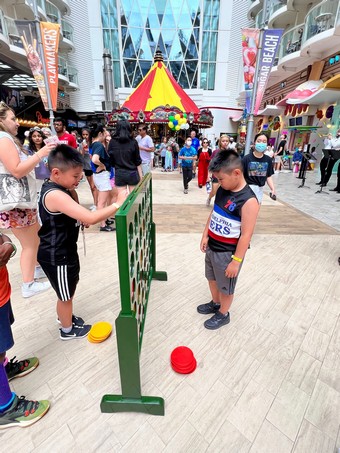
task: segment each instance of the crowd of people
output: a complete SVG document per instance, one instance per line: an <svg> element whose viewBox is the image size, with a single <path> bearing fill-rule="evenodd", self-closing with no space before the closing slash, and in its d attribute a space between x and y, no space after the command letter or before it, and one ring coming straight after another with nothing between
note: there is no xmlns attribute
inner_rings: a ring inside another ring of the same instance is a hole
<svg viewBox="0 0 340 453"><path fill-rule="evenodd" d="M238 275L252 236L265 185L269 186L272 199L277 199L272 175L281 168L287 145L287 137L283 135L275 152L268 144L268 136L262 132L256 135L250 150L246 153L244 136L237 142L225 134L220 136L215 150L207 137L198 137L195 129L181 142L173 137L163 137L159 145L155 145L146 124L139 124L136 138L129 122L124 120L118 122L113 136L101 123L83 128L80 135L68 132L63 118L55 118L54 124L57 140L48 129L36 127L29 129L24 145L17 139L18 125L13 109L2 102L0 109L0 228L5 231L10 230L21 244L20 261L22 277L22 297L29 298L52 287L57 297L56 308L60 339L64 341L86 337L92 327L78 314L74 314L73 300L79 279L80 270L77 243L80 228L98 224L100 232L114 232L114 216L128 195L146 174L150 173L156 158L165 173L178 169L182 173L184 194L188 194L190 182L197 176L198 189L207 188L207 206L214 202L202 235L201 250L206 254L205 271L212 297L211 302L197 306L198 313L213 315L203 325L208 329L218 329L230 322L230 311ZM19 361L6 358L6 352L15 345L11 327L14 321L7 263L18 250L7 234L0 234L0 426L27 426L40 419L51 406L47 400L35 401L20 397L10 390L9 380L30 373L38 366L39 360L33 357ZM75 189L83 178L87 180L94 204L88 210L80 204ZM300 146L292 156L293 165L301 166L302 150ZM340 147L340 129L336 138L328 138L330 148ZM328 159L323 171L326 176L332 162ZM322 175L322 184L328 183Z"/></svg>

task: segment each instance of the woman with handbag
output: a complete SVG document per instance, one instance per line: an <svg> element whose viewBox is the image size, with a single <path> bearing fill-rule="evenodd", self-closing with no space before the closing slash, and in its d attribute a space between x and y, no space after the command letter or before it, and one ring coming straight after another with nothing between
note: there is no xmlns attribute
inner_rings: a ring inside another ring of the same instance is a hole
<svg viewBox="0 0 340 453"><path fill-rule="evenodd" d="M12 109L3 102L0 102L0 229L12 229L14 235L20 242L22 249L20 262L23 281L22 292L23 297L29 297L46 290L51 286L48 282L38 282L34 280L35 268L37 261L37 253L39 242L38 231L40 227L37 218L37 190L34 169L49 153L56 145L48 144L31 156L27 152L16 137L19 125Z"/></svg>

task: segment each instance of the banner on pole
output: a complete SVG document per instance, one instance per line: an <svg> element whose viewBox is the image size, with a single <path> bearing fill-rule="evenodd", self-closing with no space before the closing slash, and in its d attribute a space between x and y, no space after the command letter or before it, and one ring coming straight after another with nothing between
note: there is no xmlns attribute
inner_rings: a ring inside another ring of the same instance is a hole
<svg viewBox="0 0 340 453"><path fill-rule="evenodd" d="M243 68L244 80L246 95L246 108L248 113L251 109L251 104L252 92L254 83L255 69L256 59L258 51L258 45L260 29L244 28L242 31L242 46Z"/></svg>
<svg viewBox="0 0 340 453"><path fill-rule="evenodd" d="M40 23L44 55L41 55L35 24L34 22L25 20L14 20L25 51L29 65L38 87L40 96L44 105L45 110L48 110L47 88L51 94L52 104L52 109L56 110L57 104L58 82L58 52L60 25L47 22ZM45 58L47 74L44 74L43 65L43 58Z"/></svg>
<svg viewBox="0 0 340 453"><path fill-rule="evenodd" d="M259 60L257 64L259 65L258 76L257 93L255 93L256 97L254 108L254 114L258 113L263 97L269 78L270 74L275 58L276 53L280 42L283 31L283 29L266 29L263 33L262 43L262 47Z"/></svg>
<svg viewBox="0 0 340 453"><path fill-rule="evenodd" d="M49 89L52 107L53 110L56 110L57 106L58 84L58 51L60 31L60 24L53 23L49 22L40 22L41 35L45 60L47 76L47 81Z"/></svg>

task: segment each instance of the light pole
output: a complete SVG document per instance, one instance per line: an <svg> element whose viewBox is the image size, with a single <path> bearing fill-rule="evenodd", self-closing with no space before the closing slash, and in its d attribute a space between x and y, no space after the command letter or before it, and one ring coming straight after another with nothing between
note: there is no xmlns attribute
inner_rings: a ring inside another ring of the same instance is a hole
<svg viewBox="0 0 340 453"><path fill-rule="evenodd" d="M258 81L260 66L259 61L262 47L263 35L264 30L267 28L267 4L268 0L264 0L263 5L263 11L262 22L260 30L259 39L259 44L258 48L255 68L254 83L252 91L251 103L248 121L247 125L246 138L245 151L245 155L249 154L251 141L254 127L254 111Z"/></svg>
<svg viewBox="0 0 340 453"><path fill-rule="evenodd" d="M46 92L48 107L50 122L50 127L54 135L56 133L53 125L54 119L54 114L52 106L52 102L50 93L49 89L49 85L47 77L47 70L42 41L40 25L40 21L38 13L37 5L37 1L33 0L33 6L35 21L34 19L36 30L37 38L38 40L39 50L41 57L43 69L43 73Z"/></svg>

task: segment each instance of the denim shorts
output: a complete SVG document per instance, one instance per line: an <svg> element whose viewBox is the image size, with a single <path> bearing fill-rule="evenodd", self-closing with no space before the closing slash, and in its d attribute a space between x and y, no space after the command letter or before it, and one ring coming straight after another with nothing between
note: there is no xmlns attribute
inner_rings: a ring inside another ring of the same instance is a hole
<svg viewBox="0 0 340 453"><path fill-rule="evenodd" d="M4 353L14 346L14 341L11 326L14 322L14 318L12 310L10 298L7 303L0 307L0 353Z"/></svg>

